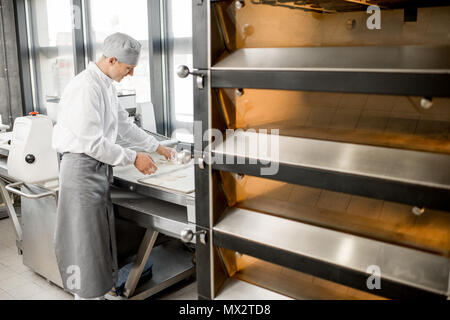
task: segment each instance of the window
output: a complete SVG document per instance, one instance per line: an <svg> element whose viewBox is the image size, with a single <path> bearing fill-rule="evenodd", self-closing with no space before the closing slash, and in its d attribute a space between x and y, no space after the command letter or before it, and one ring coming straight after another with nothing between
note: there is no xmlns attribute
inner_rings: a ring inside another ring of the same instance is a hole
<svg viewBox="0 0 450 320"><path fill-rule="evenodd" d="M85 68L85 62L101 59L104 39L115 32L126 33L140 41L143 47L138 65L135 69L133 77L127 77L115 85L123 102L135 106L142 127L150 131L157 131L184 142L193 142L193 89L192 80L180 79L176 74L178 66L185 65L192 69L192 2L187 0L135 0L127 2L120 0L17 0L17 13L24 23L19 25L20 46L28 48L29 57L22 56L22 84L25 89L25 110L30 111L34 109L51 116L50 107L56 117L57 105L65 87L74 76ZM150 29L154 37L150 39ZM154 98L152 109L152 89ZM155 82L152 88L151 81Z"/></svg>
<svg viewBox="0 0 450 320"><path fill-rule="evenodd" d="M74 64L74 54L72 30L72 12L70 0L34 0L29 2L29 11L30 20L29 29L31 36L29 41L34 51L33 59L35 59L34 68L34 72L36 73L34 87L34 109L44 112L49 108L52 103L58 102L63 90L68 83L75 75Z"/></svg>
<svg viewBox="0 0 450 320"><path fill-rule="evenodd" d="M169 109L170 128L172 137L181 141L193 143L193 85L192 80L182 79L178 77L176 73L179 65L186 65L192 70L193 61L192 46L192 5L191 1L181 0L170 0L166 2L167 32L168 79Z"/></svg>
<svg viewBox="0 0 450 320"><path fill-rule="evenodd" d="M119 83L115 83L117 89L119 94L136 93L136 103L151 102L149 56L148 15L147 0L133 0L132 3L119 0L91 0L87 2L90 14L89 17L90 32L87 32L90 36L89 42L92 50L92 60L97 61L102 55L103 43L106 37L116 32L124 33L133 37L142 44L142 49L138 65L135 69L133 77L126 77Z"/></svg>

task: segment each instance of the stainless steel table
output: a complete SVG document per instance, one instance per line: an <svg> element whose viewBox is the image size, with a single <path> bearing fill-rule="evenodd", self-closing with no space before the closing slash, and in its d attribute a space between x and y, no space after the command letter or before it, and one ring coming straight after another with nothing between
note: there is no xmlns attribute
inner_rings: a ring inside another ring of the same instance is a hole
<svg viewBox="0 0 450 320"><path fill-rule="evenodd" d="M125 299L144 299L174 284L195 274L195 268L192 255L180 240L182 232L188 230L195 232L195 195L166 190L139 183L139 177L133 176L128 170L115 170L120 172L115 176L111 194L115 210L116 218L131 222L147 229L141 243L125 286ZM14 178L9 176L7 170L7 157L0 157L0 190L5 201L7 210L13 223L20 255L23 248L30 252L35 251L23 244L23 239L29 235L38 233L28 231L26 236L17 217L8 192L5 187L6 184L16 182ZM51 266L52 271L43 271L33 262L28 265L38 273L58 285L62 286L59 275L54 276L56 265ZM154 262L152 278L144 283L139 283L143 269L151 253ZM159 233L172 237L171 241L154 247L157 238ZM35 213L38 205L31 200L22 198L22 203ZM44 215L55 218L57 198L55 196L52 213L44 212ZM53 246L51 242L45 244L47 251L52 252ZM47 224L51 230L47 230L50 235L54 232L54 223ZM43 258L33 252L33 256L41 260L48 260L49 257ZM24 258L24 264L30 261ZM28 189L35 186L24 186ZM194 237L192 243L196 242Z"/></svg>
<svg viewBox="0 0 450 320"><path fill-rule="evenodd" d="M137 181L142 177L132 169L121 168L114 173L114 186L111 192L116 218L133 222L142 227L147 228L133 264L130 274L125 285L124 296L129 299L144 299L184 279L191 277L196 272L192 257L189 252L185 251L181 242L174 241L153 248L159 233L178 239L182 239L182 233L188 230L195 232L195 199L194 194L185 194L143 184ZM145 265L151 253L155 262L152 279L138 287L138 283Z"/></svg>

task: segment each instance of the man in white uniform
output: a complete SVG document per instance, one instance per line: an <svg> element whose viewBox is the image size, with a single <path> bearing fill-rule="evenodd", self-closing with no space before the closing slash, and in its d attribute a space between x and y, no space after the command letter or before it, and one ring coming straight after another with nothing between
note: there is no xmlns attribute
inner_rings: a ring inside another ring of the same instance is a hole
<svg viewBox="0 0 450 320"><path fill-rule="evenodd" d="M109 190L112 174L111 166L133 165L144 174L152 174L158 169L148 153L156 151L168 159L174 157L174 150L160 145L157 140L140 129L129 119L128 114L119 104L113 81L119 82L126 76L132 76L139 59L142 44L125 34L117 33L106 38L104 45L103 56L96 64L92 63L69 83L61 97L57 124L54 129L53 146L62 156L60 168L60 186L55 239L55 251L64 287L78 296L85 299L101 297L113 287L113 276L117 270L117 259L115 239L114 218ZM144 152L137 152L116 144L118 137Z"/></svg>

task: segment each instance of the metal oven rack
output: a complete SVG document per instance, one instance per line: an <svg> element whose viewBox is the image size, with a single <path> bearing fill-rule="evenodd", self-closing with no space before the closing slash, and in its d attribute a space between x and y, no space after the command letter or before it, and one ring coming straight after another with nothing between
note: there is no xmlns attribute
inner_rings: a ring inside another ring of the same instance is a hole
<svg viewBox="0 0 450 320"><path fill-rule="evenodd" d="M382 286L375 294L388 298L449 298L450 260L444 256L298 222L234 207L228 208L220 184L219 171L258 177L264 165L237 164L261 159L262 155L255 152L228 152L224 146L231 140L238 146L252 133L237 133L211 148L203 138L204 130L213 128L215 90L222 88L248 88L406 95L416 95L430 97L450 97L450 46L426 46L282 48L263 48L241 49L226 53L226 44L212 38L222 33L212 19L217 13L214 6L221 1L193 0L194 69L194 118L203 124L203 131L195 131L196 183L196 212L197 232L207 232L207 244L197 243L197 273L199 297L205 299L238 298L246 290L254 294L251 298L281 298L278 294L245 284L238 284L219 271L223 263L215 247L228 249L356 289L372 293L366 286L367 266L376 265L383 269ZM291 183L397 202L414 206L450 211L450 155L291 137L280 137L280 156L272 159L279 167L278 174L266 178ZM335 256L344 243L351 243L353 249L350 257L344 261ZM234 164L208 164L208 159L219 156L234 158Z"/></svg>

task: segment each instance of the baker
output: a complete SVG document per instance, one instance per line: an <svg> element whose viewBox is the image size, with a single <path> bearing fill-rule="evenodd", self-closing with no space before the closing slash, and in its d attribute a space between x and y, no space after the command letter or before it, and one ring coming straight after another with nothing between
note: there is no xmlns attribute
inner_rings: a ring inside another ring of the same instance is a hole
<svg viewBox="0 0 450 320"><path fill-rule="evenodd" d="M113 288L114 280L117 273L117 258L114 219L109 187L112 177L112 166L124 166L133 164L143 174L153 174L158 168L148 153L157 152L168 159L174 156L174 150L160 145L157 140L136 126L119 103L113 81L121 82L125 76L132 76L140 56L141 44L130 36L120 33L115 33L104 40L103 55L97 63L92 63L82 72L69 82L62 95L58 110L58 120L53 132L53 147L63 156L60 164L59 193L55 239L55 251L59 269L65 289L75 294L75 299L100 299ZM118 137L131 144L136 151L120 146L115 142Z"/></svg>

